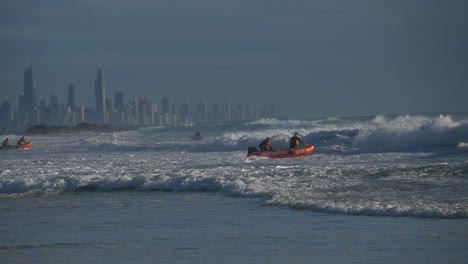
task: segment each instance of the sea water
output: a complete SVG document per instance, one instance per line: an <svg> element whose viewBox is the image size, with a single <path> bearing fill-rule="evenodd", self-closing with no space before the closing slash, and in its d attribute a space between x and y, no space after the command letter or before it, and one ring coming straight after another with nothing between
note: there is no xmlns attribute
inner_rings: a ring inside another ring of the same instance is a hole
<svg viewBox="0 0 468 264"><path fill-rule="evenodd" d="M34 146L28 151L0 151L0 262L8 263L327 263L371 262L376 263L466 263L468 242L468 114L435 114L292 120L263 119L252 122L211 124L177 127L153 127L115 133L86 133L30 136ZM289 137L297 131L304 142L315 145L314 153L304 158L284 159L271 159L246 156L247 147L258 145L266 136L272 137L273 148L287 148ZM204 139L195 141L190 138L199 129ZM13 139L20 135L6 135Z"/></svg>

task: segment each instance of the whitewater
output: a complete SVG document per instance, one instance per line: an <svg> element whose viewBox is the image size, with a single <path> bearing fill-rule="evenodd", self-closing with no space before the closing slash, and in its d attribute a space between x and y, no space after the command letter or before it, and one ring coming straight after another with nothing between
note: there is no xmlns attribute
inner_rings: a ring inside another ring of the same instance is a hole
<svg viewBox="0 0 468 264"><path fill-rule="evenodd" d="M156 199L162 199L167 206L159 209L172 211L177 206L188 206L181 215L195 213L188 204L192 201L206 201L205 206L213 206L222 213L224 206L238 206L250 210L246 217L258 218L261 210L273 210L282 216L300 215L306 219L311 215L325 215L343 222L343 217L365 217L379 223L405 218L421 221L425 219L459 221L460 230L466 230L468 213L468 114L411 114L405 115L383 115L367 117L331 117L319 119L290 120L266 119L248 122L203 124L177 127L150 127L115 133L87 133L25 136L34 143L29 151L0 151L0 210L10 211L25 199L30 203L45 199L49 201L71 200L79 205L90 204L89 199L106 199L109 195L116 199ZM279 159L247 157L247 147L257 145L266 137L271 137L273 148L287 148L289 139L297 131L304 142L315 146L315 152L305 158ZM17 250L24 244L14 239L0 246L0 254ZM198 129L204 139L196 141L190 138ZM458 238L460 243L454 248L466 248L466 239ZM442 258L440 262L450 259L457 261L461 251L456 250L457 258ZM184 199L183 205L173 205L176 199ZM279 263L292 260L286 255ZM300 259L297 263L306 263L311 259ZM21 135L4 135L14 139ZM51 214L60 211L59 207L52 210ZM218 211L210 213L219 218ZM147 215L152 207L145 207ZM370 259L356 258L358 262ZM229 205L218 205L222 201ZM252 263L259 261L253 257ZM325 262L331 259L321 258ZM234 262L242 260L234 258Z"/></svg>

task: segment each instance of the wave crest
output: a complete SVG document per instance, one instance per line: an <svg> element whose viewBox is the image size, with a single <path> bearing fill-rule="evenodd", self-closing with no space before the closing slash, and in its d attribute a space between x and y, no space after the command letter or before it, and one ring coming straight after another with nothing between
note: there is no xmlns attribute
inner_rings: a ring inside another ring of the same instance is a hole
<svg viewBox="0 0 468 264"><path fill-rule="evenodd" d="M424 148L456 147L461 142L467 139L468 135L468 122L465 121L459 122L454 121L450 116L441 115L435 118L431 118L420 116L412 116L407 115L388 120L380 116L375 118L372 122L373 126L360 128L356 137L352 141L352 145L358 148L362 151L378 152L383 151L407 151Z"/></svg>

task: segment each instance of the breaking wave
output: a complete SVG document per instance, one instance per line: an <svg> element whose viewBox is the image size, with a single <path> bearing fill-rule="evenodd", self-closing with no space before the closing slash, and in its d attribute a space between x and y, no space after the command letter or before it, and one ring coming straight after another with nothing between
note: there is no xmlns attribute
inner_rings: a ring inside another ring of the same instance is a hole
<svg viewBox="0 0 468 264"><path fill-rule="evenodd" d="M354 185L347 183L351 178L340 175L342 183L335 182L333 176L319 177L309 175L307 180L298 176L292 177L288 176L290 169L301 169L289 166L277 166L267 169L266 175L260 172L261 167L244 168L240 176L237 167L194 169L183 169L176 171L161 170L154 173L144 173L140 174L137 170L121 173L119 169L109 172L84 167L77 170L70 175L66 176L68 170L63 170L59 176L39 175L7 181L2 181L0 185L0 197L51 195L63 192L105 192L126 191L219 192L229 196L244 197L255 197L263 199L265 204L283 206L299 209L306 209L318 212L359 215L382 216L406 216L436 218L468 218L468 211L463 204L463 200L448 197L443 199L453 199L453 201L434 199L443 189L437 190L435 186L431 195L426 195L427 191L420 190L417 184L413 185L414 190L410 196L400 196L403 191L396 189L386 192L385 186L381 186L378 190L369 189L364 181L361 186L355 183L365 179L354 177L360 173L350 171L355 175L352 179ZM402 172L396 171L380 172L383 178L392 177ZM433 170L443 170L444 166L435 167L427 168ZM424 188L431 189L430 185L425 184ZM441 183L434 182L434 186ZM403 181L408 182L407 178Z"/></svg>
<svg viewBox="0 0 468 264"><path fill-rule="evenodd" d="M468 139L468 120L454 121L449 115L442 115L434 117L404 115L395 117L378 116L369 120L341 120L337 119L316 121L308 121L265 119L254 122L247 123L237 131L227 132L220 136L212 138L209 142L193 147L191 151L217 151L244 150L249 146L256 146L266 137L272 138L272 145L276 148L287 148L289 139L294 132L298 132L305 143L316 145L316 150L325 153L364 153L387 152L399 152L429 150L464 148Z"/></svg>

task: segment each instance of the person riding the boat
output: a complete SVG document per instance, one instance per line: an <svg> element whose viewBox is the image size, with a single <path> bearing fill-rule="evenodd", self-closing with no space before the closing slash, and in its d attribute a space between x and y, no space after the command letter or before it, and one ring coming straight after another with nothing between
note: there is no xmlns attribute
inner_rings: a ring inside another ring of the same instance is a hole
<svg viewBox="0 0 468 264"><path fill-rule="evenodd" d="M291 137L290 142L290 148L297 148L299 145L300 142L301 144L304 145L306 144L299 138L299 134L296 132L295 132L293 137Z"/></svg>
<svg viewBox="0 0 468 264"><path fill-rule="evenodd" d="M26 143L23 135L19 140L18 139L17 145L22 145Z"/></svg>
<svg viewBox="0 0 468 264"><path fill-rule="evenodd" d="M267 137L266 139L262 141L259 145L261 151L266 151L273 150L273 149L271 145L271 141L270 137Z"/></svg>
<svg viewBox="0 0 468 264"><path fill-rule="evenodd" d="M9 146L9 139L7 138L2 142L2 146L4 147Z"/></svg>

